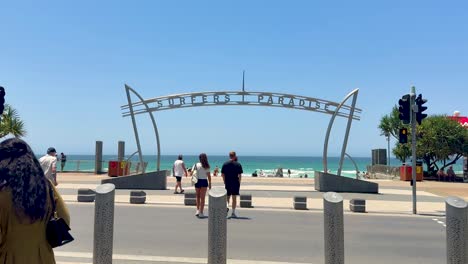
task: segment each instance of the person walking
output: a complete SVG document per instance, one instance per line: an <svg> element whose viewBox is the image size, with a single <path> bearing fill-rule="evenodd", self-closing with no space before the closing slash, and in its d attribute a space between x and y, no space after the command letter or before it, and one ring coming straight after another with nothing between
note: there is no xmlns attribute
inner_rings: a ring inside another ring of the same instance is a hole
<svg viewBox="0 0 468 264"><path fill-rule="evenodd" d="M63 218L68 225L70 224L70 215L61 197L51 182L45 177L39 162L26 142L16 138L11 138L0 143L0 263L15 264L48 263L55 263L54 253L46 238L46 226L53 213L53 205L51 197L54 198L58 217Z"/></svg>
<svg viewBox="0 0 468 264"><path fill-rule="evenodd" d="M196 208L197 206L196 216L200 218L204 217L203 211L204 213L205 200L207 188L211 189L211 182L210 167L207 156L204 152L199 155L199 162L194 165L192 171L197 170L197 176L198 180L195 184L196 194Z"/></svg>
<svg viewBox="0 0 468 264"><path fill-rule="evenodd" d="M236 212L237 201L237 197L239 193L243 170L241 164L237 160L236 152L232 151L229 154L230 160L226 161L223 165L221 170L221 174L225 185L225 189L227 190L227 201L228 207L231 195L232 197L232 202L231 206L232 208L232 212L231 217L235 218L237 217ZM229 211L230 208L226 209Z"/></svg>
<svg viewBox="0 0 468 264"><path fill-rule="evenodd" d="M174 163L172 171L173 171L173 176L176 177L176 182L174 194L178 194L177 189L178 187L180 190L180 194L184 193L184 189L182 189L182 183L181 185L182 177L184 174L186 178L187 176L187 170L183 161L183 157L180 153L178 156L178 158Z"/></svg>
<svg viewBox="0 0 468 264"><path fill-rule="evenodd" d="M447 170L447 177L448 181L452 181L455 182L456 180L456 175L453 169L453 167L451 164Z"/></svg>
<svg viewBox="0 0 468 264"><path fill-rule="evenodd" d="M60 156L61 166L61 172L63 172L67 159L66 155L65 155L62 151Z"/></svg>
<svg viewBox="0 0 468 264"><path fill-rule="evenodd" d="M39 161L45 176L56 186L58 185L56 174L56 164L57 162L56 151L54 147L50 147L47 151L47 154L39 159Z"/></svg>

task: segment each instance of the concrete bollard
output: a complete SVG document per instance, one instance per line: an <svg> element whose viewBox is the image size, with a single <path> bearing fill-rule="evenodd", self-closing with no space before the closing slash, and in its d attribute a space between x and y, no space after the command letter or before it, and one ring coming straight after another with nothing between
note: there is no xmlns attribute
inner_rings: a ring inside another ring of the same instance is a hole
<svg viewBox="0 0 468 264"><path fill-rule="evenodd" d="M94 202L95 198L95 191L91 189L83 188L79 188L81 189L78 189L77 201L80 202Z"/></svg>
<svg viewBox="0 0 468 264"><path fill-rule="evenodd" d="M125 156L125 142L123 141L118 141L118 161L123 161Z"/></svg>
<svg viewBox="0 0 468 264"><path fill-rule="evenodd" d="M146 192L142 191L131 191L130 194L130 203L133 204L144 204L146 201Z"/></svg>
<svg viewBox="0 0 468 264"><path fill-rule="evenodd" d="M96 188L95 207L94 237L93 250L93 264L112 264L113 244L113 235L114 213L115 189L115 185L109 183L100 185Z"/></svg>
<svg viewBox="0 0 468 264"><path fill-rule="evenodd" d="M468 263L468 207L467 202L462 199L458 197L447 197L446 200L446 240L447 264L455 264Z"/></svg>
<svg viewBox="0 0 468 264"><path fill-rule="evenodd" d="M240 197L240 207L243 208L253 208L252 203L252 195L250 194L241 194Z"/></svg>
<svg viewBox="0 0 468 264"><path fill-rule="evenodd" d="M196 206L196 193L194 192L185 192L184 195L184 205L189 206Z"/></svg>
<svg viewBox="0 0 468 264"><path fill-rule="evenodd" d="M95 174L101 174L102 172L102 166L103 146L103 142L101 141L96 141L95 156Z"/></svg>
<svg viewBox="0 0 468 264"><path fill-rule="evenodd" d="M364 199L351 199L349 203L350 207L350 211L354 212L358 212L365 213L366 211L366 200Z"/></svg>
<svg viewBox="0 0 468 264"><path fill-rule="evenodd" d="M294 209L297 210L307 210L307 197L305 196L294 196L293 205Z"/></svg>
<svg viewBox="0 0 468 264"><path fill-rule="evenodd" d="M338 194L334 192L328 192L323 195L324 219L324 224L325 264L344 264L344 230L343 207L343 198Z"/></svg>
<svg viewBox="0 0 468 264"><path fill-rule="evenodd" d="M227 224L226 215L227 205L226 203L227 193L225 188L217 187L213 187L209 192L209 203L208 238L208 264L226 264L227 252Z"/></svg>

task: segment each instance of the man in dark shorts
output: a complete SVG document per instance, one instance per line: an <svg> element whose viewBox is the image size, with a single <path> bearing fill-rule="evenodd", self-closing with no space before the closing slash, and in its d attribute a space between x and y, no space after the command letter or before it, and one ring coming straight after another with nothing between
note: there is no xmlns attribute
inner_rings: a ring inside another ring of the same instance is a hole
<svg viewBox="0 0 468 264"><path fill-rule="evenodd" d="M184 189L182 189L182 185L181 183L182 177L184 174L186 178L187 176L187 170L183 161L183 157L180 153L180 155L178 155L178 158L174 163L172 171L173 171L173 176L176 177L176 182L174 194L178 194L177 190L178 186L180 188L180 192L181 194L184 193Z"/></svg>
<svg viewBox="0 0 468 264"><path fill-rule="evenodd" d="M236 152L232 151L229 154L230 160L226 161L223 165L221 170L221 174L225 185L225 189L227 190L227 202L229 207L230 196L232 195L232 213L231 217L237 217L235 211L237 203L237 195L239 195L240 184L241 182L241 178L243 171L241 164L237 160Z"/></svg>

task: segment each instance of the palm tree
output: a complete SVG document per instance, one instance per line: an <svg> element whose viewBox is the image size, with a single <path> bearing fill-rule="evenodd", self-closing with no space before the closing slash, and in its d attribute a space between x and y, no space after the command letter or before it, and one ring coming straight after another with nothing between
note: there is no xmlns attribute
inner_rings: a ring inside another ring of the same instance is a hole
<svg viewBox="0 0 468 264"><path fill-rule="evenodd" d="M398 107L394 106L390 115L386 115L381 118L378 128L380 129L382 135L386 137L388 145L387 148L388 156L387 158L388 162L388 166L390 166L390 136L392 136L396 139L398 140L399 130L402 127L401 122L399 118L399 112Z"/></svg>
<svg viewBox="0 0 468 264"><path fill-rule="evenodd" d="M387 165L390 166L390 137L392 129L391 124L390 117L386 115L381 119L379 126L380 131L381 129L381 135L385 136L387 140L388 145L387 148L387 154L388 152L387 159Z"/></svg>
<svg viewBox="0 0 468 264"><path fill-rule="evenodd" d="M26 135L26 131L24 127L24 123L20 118L18 113L16 109L12 108L9 104L5 104L5 108L3 113L1 117L0 126L0 138L2 138L11 134L13 136L19 138L19 137L23 137Z"/></svg>

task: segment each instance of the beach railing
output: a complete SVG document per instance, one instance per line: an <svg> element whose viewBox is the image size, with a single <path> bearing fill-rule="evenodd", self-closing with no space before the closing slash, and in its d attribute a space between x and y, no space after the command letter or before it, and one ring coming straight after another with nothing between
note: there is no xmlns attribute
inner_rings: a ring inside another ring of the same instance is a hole
<svg viewBox="0 0 468 264"><path fill-rule="evenodd" d="M95 168L95 160L68 160L65 164L64 169L63 167L63 172L84 172L89 173L94 172ZM142 172L142 167L140 162L130 162L130 166L129 173L132 174L137 174ZM107 173L109 168L108 169L109 161L108 160L102 161L102 165L101 165L103 173ZM57 171L62 172L61 168L61 164L60 160L57 164ZM147 168L149 162L144 162L144 166Z"/></svg>
<svg viewBox="0 0 468 264"><path fill-rule="evenodd" d="M95 161L93 160L68 160L65 164L64 169L63 167L63 172L94 172L95 165ZM108 168L108 161L102 161L102 168L104 172L107 172ZM58 172L62 172L61 164L60 160L58 163L57 161L57 170Z"/></svg>

